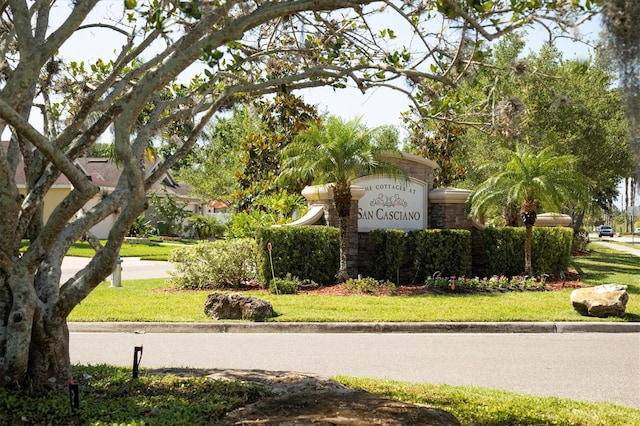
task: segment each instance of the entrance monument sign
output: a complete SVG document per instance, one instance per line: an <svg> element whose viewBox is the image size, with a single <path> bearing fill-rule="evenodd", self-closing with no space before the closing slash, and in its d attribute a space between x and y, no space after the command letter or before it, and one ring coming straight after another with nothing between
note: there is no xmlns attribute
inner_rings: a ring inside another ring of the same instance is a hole
<svg viewBox="0 0 640 426"><path fill-rule="evenodd" d="M368 232L375 229L395 229L406 230L425 229L428 218L428 185L424 182L411 178L407 180L401 180L380 176L368 176L353 181L354 185L364 188L364 195L358 200L358 232Z"/></svg>

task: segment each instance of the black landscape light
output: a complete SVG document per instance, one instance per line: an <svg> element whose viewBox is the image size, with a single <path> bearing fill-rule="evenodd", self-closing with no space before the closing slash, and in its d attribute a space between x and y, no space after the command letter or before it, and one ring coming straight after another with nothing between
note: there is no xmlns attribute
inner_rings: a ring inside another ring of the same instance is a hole
<svg viewBox="0 0 640 426"><path fill-rule="evenodd" d="M139 366L142 356L143 351L143 347L142 345L140 346L135 346L134 349L133 363L132 376L134 379L139 377Z"/></svg>
<svg viewBox="0 0 640 426"><path fill-rule="evenodd" d="M69 394L71 411L76 414L79 409L79 385L71 380L70 379L68 384L69 388Z"/></svg>

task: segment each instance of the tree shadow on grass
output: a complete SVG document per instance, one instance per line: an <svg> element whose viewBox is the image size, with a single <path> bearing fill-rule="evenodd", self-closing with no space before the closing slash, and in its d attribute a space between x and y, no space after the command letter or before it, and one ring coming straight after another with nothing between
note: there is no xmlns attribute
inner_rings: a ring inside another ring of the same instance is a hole
<svg viewBox="0 0 640 426"><path fill-rule="evenodd" d="M640 315L632 313L628 313L628 311L623 318L625 321L632 322L640 322Z"/></svg>
<svg viewBox="0 0 640 426"><path fill-rule="evenodd" d="M617 274L622 274L632 276L636 276L640 275L640 258L629 254L612 251L602 251L598 249L593 249L587 257L574 258L574 263L583 278L594 281L602 282L607 280L607 278ZM627 292L631 294L640 294L640 279L637 284L624 283L628 286Z"/></svg>

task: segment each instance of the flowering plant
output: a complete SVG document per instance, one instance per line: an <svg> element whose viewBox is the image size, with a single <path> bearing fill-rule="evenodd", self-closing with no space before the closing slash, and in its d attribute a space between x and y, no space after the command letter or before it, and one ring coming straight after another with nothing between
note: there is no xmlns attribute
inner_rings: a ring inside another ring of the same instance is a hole
<svg viewBox="0 0 640 426"><path fill-rule="evenodd" d="M488 278L471 277L471 278L454 276L448 277L428 277L425 281L425 287L430 288L448 291L467 292L484 292L510 290L543 290L545 287L545 281L544 277L539 280L535 277L523 276L515 276L510 278L501 275Z"/></svg>

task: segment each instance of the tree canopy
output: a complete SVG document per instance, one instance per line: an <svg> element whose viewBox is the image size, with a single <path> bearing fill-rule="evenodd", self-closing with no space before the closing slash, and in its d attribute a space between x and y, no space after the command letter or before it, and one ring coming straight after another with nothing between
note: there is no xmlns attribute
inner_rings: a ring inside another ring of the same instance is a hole
<svg viewBox="0 0 640 426"><path fill-rule="evenodd" d="M455 91L445 90L439 95L451 100L447 109L423 100L406 118L412 129L412 145L417 152L431 153L430 158L444 166L439 175L445 184L455 183L472 188L488 177L477 170L479 165L488 159L498 162L506 161L517 144L539 150L550 146L558 153L575 155L577 171L589 178L591 203L605 209L617 191L617 185L631 170L632 158L627 135L627 122L624 112L622 91L614 87L615 75L610 72L599 56L583 60L563 58L561 53L552 45L544 45L539 52L525 52L525 34L512 33L500 40L491 50L487 50L485 63L471 66ZM582 224L580 219L589 204L572 207L578 228Z"/></svg>

